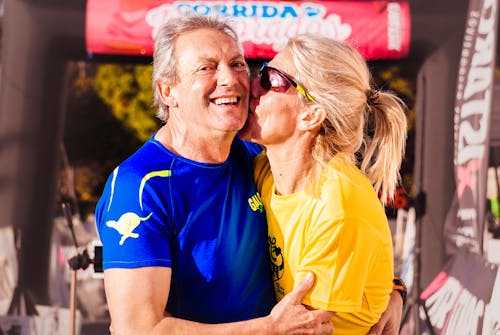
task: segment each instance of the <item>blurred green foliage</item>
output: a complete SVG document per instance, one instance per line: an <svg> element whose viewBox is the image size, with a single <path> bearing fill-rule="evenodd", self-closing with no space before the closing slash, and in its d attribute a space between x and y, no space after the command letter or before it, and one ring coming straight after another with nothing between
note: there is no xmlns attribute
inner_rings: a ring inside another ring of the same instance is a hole
<svg viewBox="0 0 500 335"><path fill-rule="evenodd" d="M73 62L68 64L69 85L63 144L67 158L61 166L58 183L58 201L70 201L85 220L87 215L93 212L108 176L117 165L135 151L156 129L155 123L159 124L151 107L150 66L136 65L99 64L84 62Z"/></svg>
<svg viewBox="0 0 500 335"><path fill-rule="evenodd" d="M108 64L98 66L94 84L95 91L105 104L109 106L111 111L116 118L122 122L124 126L135 134L140 141L144 141L148 139L157 128L159 124L156 120L155 115L155 109L152 108L153 95L151 86L152 66L148 65L129 65Z"/></svg>

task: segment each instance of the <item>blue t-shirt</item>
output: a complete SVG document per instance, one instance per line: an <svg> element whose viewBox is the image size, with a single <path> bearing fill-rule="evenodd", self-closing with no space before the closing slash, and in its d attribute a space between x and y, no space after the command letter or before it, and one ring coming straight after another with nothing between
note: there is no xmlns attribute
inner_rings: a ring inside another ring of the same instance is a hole
<svg viewBox="0 0 500 335"><path fill-rule="evenodd" d="M167 311L175 317L206 323L219 323L243 320L268 315L275 302L267 248L267 229L263 204L254 184L251 163L258 149L250 144L235 138L228 160L220 165L195 162L172 153L152 137L137 152L115 169L109 178L96 209L96 222L103 248L103 268L134 268L146 266L160 266L173 268ZM142 285L137 282L137 290Z"/></svg>

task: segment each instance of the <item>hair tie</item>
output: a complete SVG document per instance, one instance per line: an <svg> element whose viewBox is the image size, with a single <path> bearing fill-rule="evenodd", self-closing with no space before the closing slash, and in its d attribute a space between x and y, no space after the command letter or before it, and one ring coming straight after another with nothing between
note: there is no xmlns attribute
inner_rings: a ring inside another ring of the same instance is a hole
<svg viewBox="0 0 500 335"><path fill-rule="evenodd" d="M370 89L367 93L366 95L367 97L367 103L370 107L371 106L375 105L379 97L379 91L374 89Z"/></svg>

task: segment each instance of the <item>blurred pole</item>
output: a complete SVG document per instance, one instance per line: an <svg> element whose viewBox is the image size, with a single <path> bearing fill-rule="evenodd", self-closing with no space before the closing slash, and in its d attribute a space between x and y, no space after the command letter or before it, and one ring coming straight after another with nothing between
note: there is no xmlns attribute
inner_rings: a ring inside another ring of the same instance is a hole
<svg viewBox="0 0 500 335"><path fill-rule="evenodd" d="M77 270L73 269L71 269L70 291L70 307L69 305L70 311L70 335L75 335L76 329L76 296L77 274Z"/></svg>
<svg viewBox="0 0 500 335"><path fill-rule="evenodd" d="M11 226L22 229L23 234L22 247L23 251L20 272L24 274L26 290L32 293L36 303L44 304L49 303L48 290L48 274L49 254L55 205L56 183L59 164L59 144L63 134L64 108L60 98L64 88L64 73L68 60L84 57L84 0L35 1L7 0L4 8L2 46L2 68L0 97L0 226Z"/></svg>

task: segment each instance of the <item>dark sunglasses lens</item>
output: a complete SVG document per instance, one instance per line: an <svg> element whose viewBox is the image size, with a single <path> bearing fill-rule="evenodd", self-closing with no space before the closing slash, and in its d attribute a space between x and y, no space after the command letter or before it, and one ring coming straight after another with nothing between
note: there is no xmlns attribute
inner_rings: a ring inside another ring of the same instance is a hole
<svg viewBox="0 0 500 335"><path fill-rule="evenodd" d="M267 67L263 67L265 68L262 68L259 75L260 77L260 85L263 89L268 90L272 89L271 88L271 83L269 77L269 72Z"/></svg>
<svg viewBox="0 0 500 335"><path fill-rule="evenodd" d="M262 87L268 90L272 90L276 92L285 92L290 88L291 84L286 77L283 76L280 72L268 67L266 67L263 72L266 74L266 81L265 85L269 88L267 88L263 86Z"/></svg>

